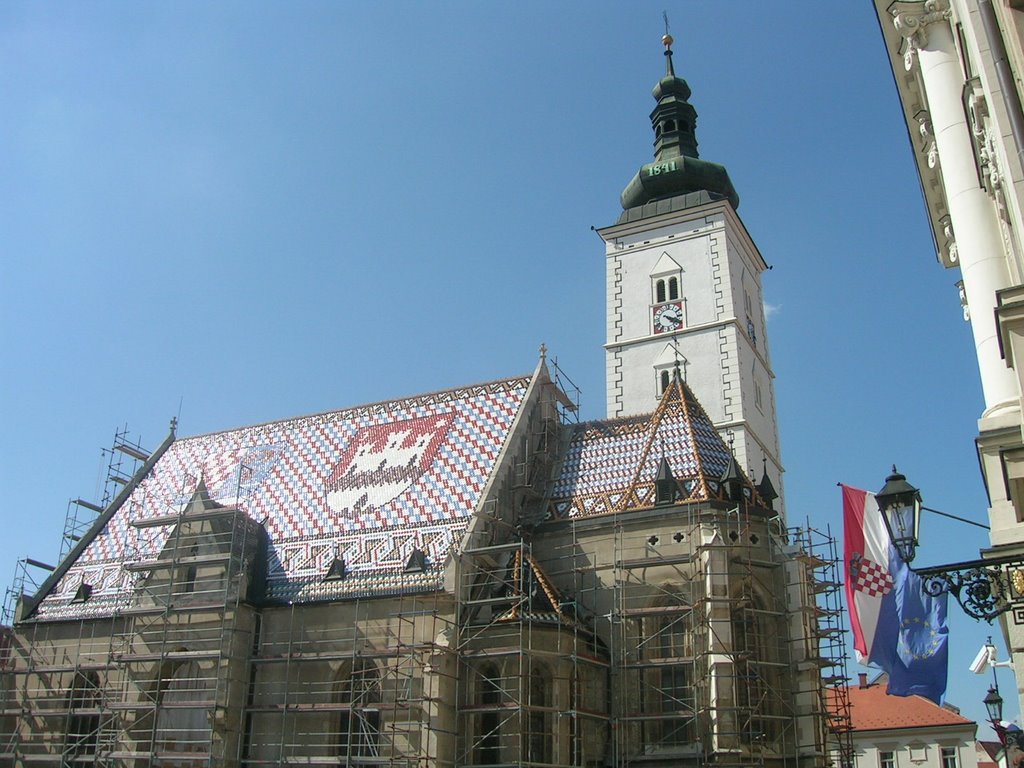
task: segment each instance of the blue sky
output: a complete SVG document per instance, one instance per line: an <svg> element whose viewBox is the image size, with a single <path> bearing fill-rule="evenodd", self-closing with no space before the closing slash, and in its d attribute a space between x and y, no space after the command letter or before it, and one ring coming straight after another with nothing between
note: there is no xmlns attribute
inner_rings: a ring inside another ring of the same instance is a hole
<svg viewBox="0 0 1024 768"><path fill-rule="evenodd" d="M5 581L20 556L54 560L69 498L102 496L102 448L124 424L151 449L166 436L169 420L180 412L179 435L195 434L530 372L542 341L582 391L582 418L604 416L604 259L594 228L615 222L621 188L651 155L650 90L663 70L661 10L667 8L676 44L676 69L692 87L702 158L727 165L741 198L740 215L773 270L764 277L790 521L842 533L838 481L877 490L895 462L935 508L983 521L987 505L973 445L982 403L970 330L960 317L955 274L938 266L882 38L870 3L683 3L395 2L4 4L0 9L0 331L6 374L0 381L0 469L6 505L0 576ZM975 678L965 668L993 627L972 623L953 608L949 699L977 720L989 678ZM923 525L922 565L974 558L985 532L930 516Z"/></svg>

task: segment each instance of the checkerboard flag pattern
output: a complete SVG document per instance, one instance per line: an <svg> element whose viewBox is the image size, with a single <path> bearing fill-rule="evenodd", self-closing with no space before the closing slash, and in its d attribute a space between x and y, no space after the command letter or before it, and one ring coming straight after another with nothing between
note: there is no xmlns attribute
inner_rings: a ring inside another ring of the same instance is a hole
<svg viewBox="0 0 1024 768"><path fill-rule="evenodd" d="M862 556L855 554L850 560L850 579L854 590L862 592L871 597L883 597L893 589L893 581L888 571L878 564L868 560Z"/></svg>
<svg viewBox="0 0 1024 768"><path fill-rule="evenodd" d="M891 542L875 497L862 490L842 485L844 524L844 559L847 569L845 591L857 661L862 664L878 667L889 673L888 693L894 695L922 695L940 705L945 692L948 666L946 611L947 595L931 596L924 592L920 579L900 557Z"/></svg>

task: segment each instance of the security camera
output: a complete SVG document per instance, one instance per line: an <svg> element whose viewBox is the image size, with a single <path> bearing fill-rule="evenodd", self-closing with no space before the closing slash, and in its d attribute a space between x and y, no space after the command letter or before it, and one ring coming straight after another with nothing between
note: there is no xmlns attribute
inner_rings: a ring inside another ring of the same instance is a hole
<svg viewBox="0 0 1024 768"><path fill-rule="evenodd" d="M981 648L969 667L970 671L977 675L984 674L990 666L995 664L996 652L995 645L987 644Z"/></svg>

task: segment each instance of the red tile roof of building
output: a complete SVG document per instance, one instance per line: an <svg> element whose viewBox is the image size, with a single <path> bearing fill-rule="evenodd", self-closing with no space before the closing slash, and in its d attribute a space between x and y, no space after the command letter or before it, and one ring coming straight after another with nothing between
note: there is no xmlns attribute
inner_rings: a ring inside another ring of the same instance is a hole
<svg viewBox="0 0 1024 768"><path fill-rule="evenodd" d="M853 731L864 731L945 726L959 726L974 725L974 721L968 719L948 708L939 706L927 699L919 696L890 696L886 692L884 675L880 680L862 685L855 685L847 687L851 708Z"/></svg>
<svg viewBox="0 0 1024 768"><path fill-rule="evenodd" d="M978 759L978 768L996 768L999 764L999 756L1002 748L999 742L987 741L980 740L975 742Z"/></svg>

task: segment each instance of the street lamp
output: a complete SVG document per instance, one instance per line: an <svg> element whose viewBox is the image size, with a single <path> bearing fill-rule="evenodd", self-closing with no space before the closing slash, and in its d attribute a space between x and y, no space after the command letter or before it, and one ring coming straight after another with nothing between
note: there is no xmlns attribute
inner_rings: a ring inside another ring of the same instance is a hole
<svg viewBox="0 0 1024 768"><path fill-rule="evenodd" d="M991 686L983 701L989 717L990 722L998 737L1001 745L1005 748L1012 746L1019 750L1024 750L1024 732L1019 729L1007 729L1002 722L1003 700L998 691L998 685Z"/></svg>
<svg viewBox="0 0 1024 768"><path fill-rule="evenodd" d="M1014 556L966 561L923 568L910 568L921 578L924 591L932 597L946 592L952 593L964 612L973 618L990 622L1024 599L1024 556ZM919 541L920 511L924 510L976 526L987 528L979 523L922 506L921 494L894 466L883 487L875 496L890 539L902 559L908 564L913 561Z"/></svg>
<svg viewBox="0 0 1024 768"><path fill-rule="evenodd" d="M893 464L892 473L886 479L885 485L875 496L878 505L890 539L904 561L909 564L915 557L919 533L920 515L922 500L919 490L908 483L905 476L897 471Z"/></svg>

